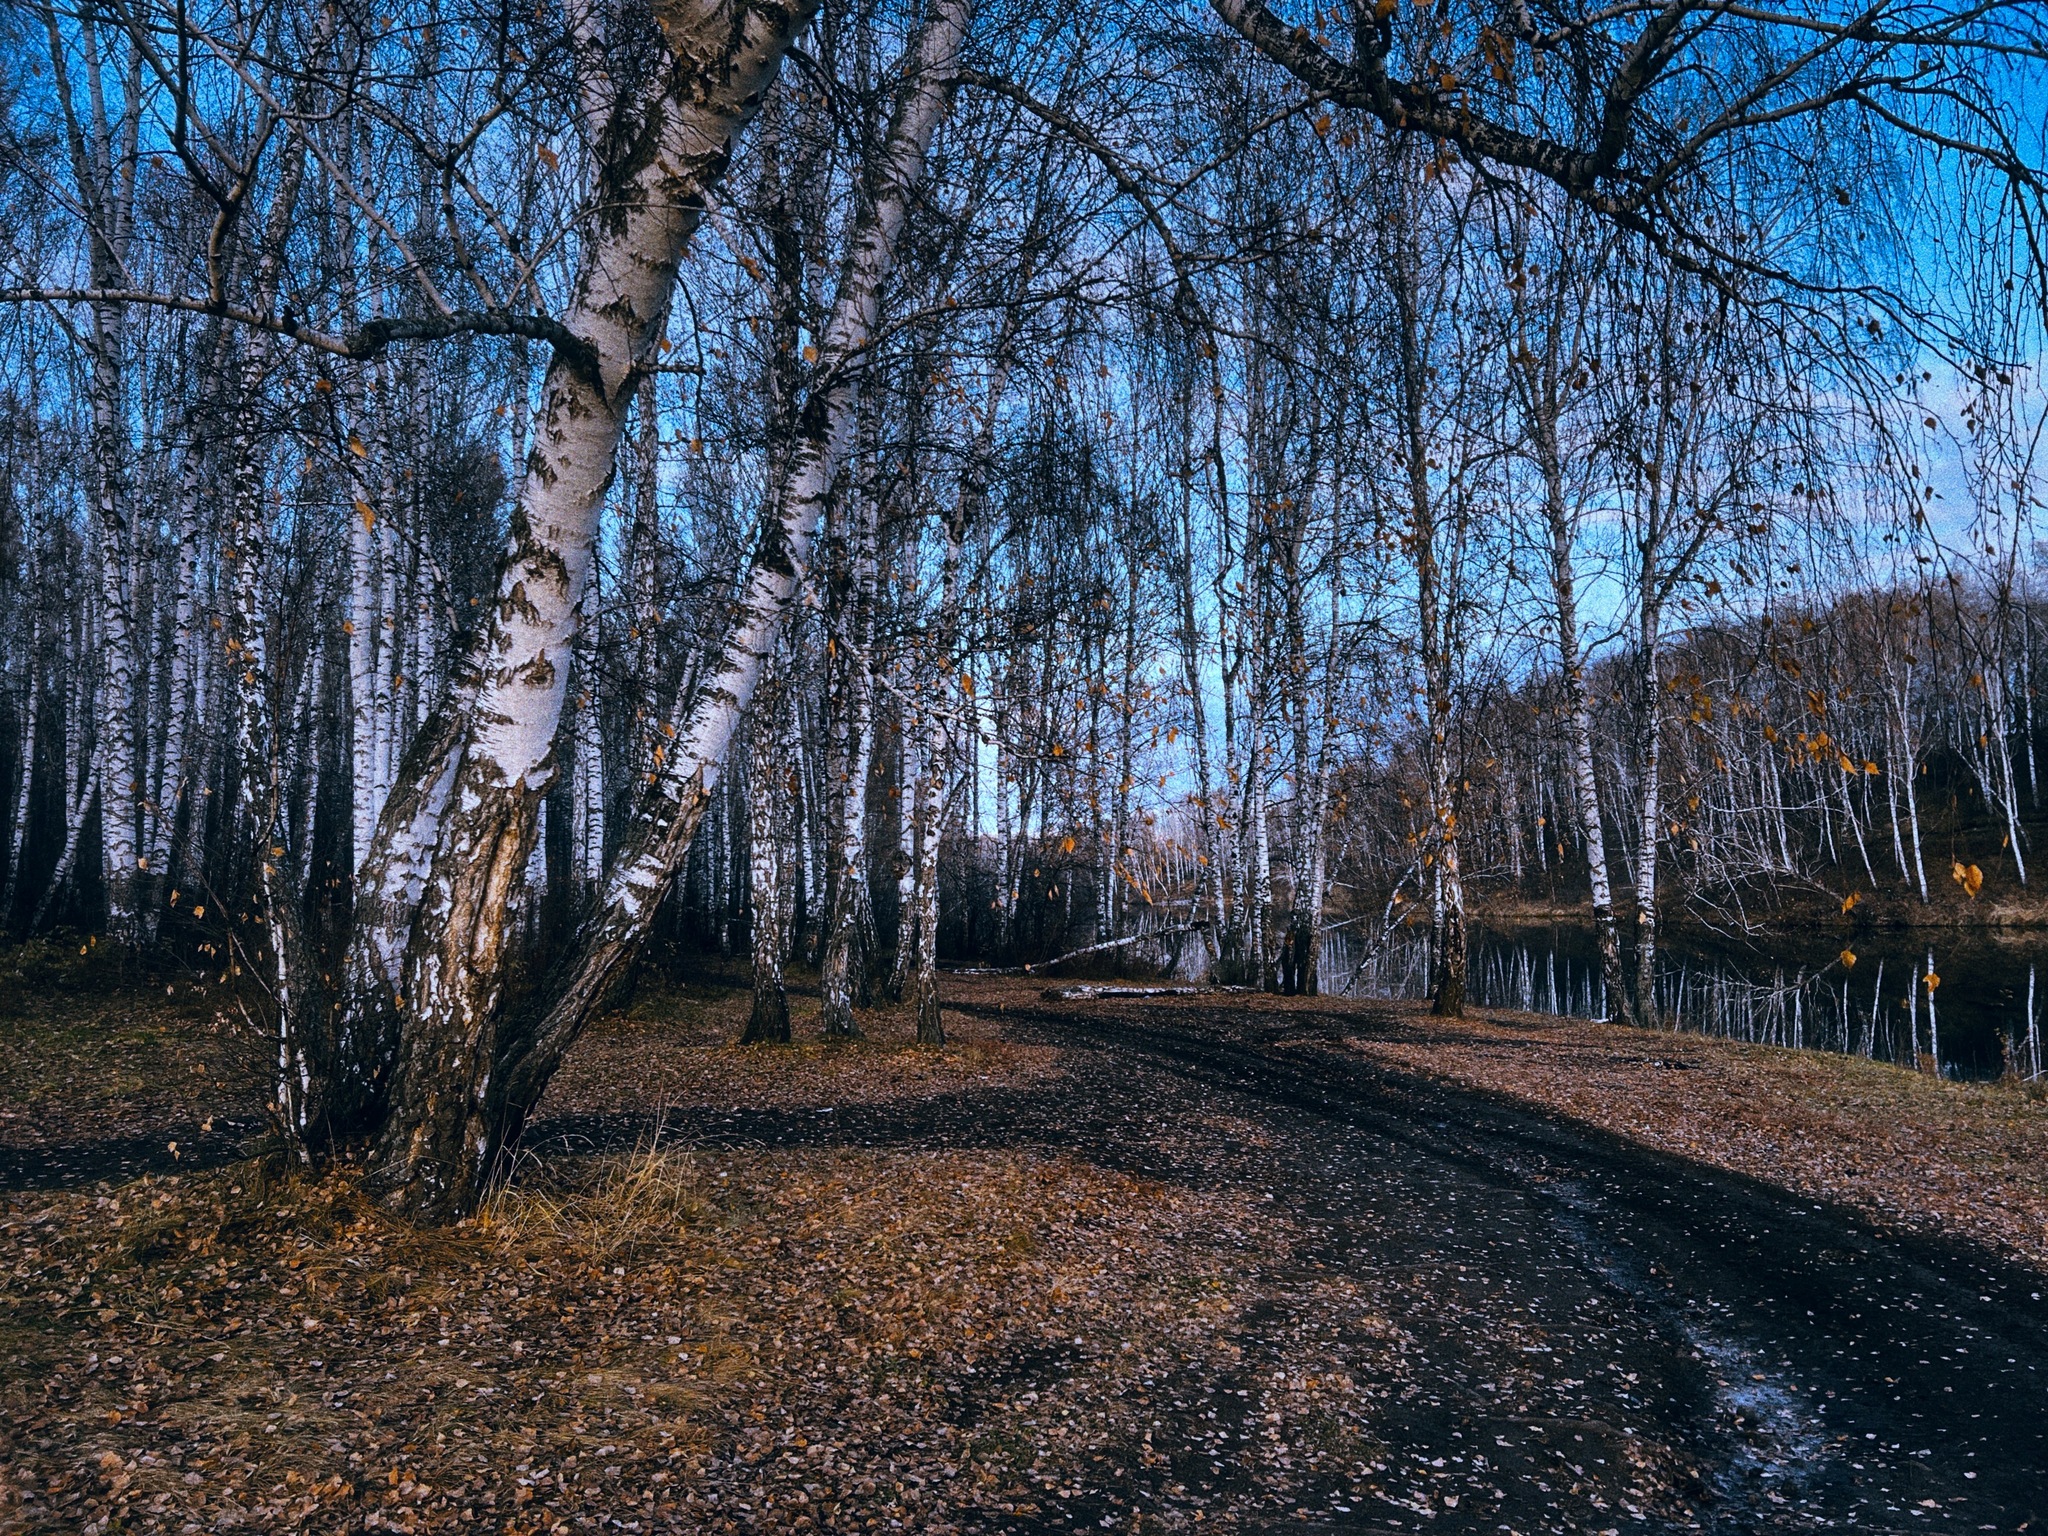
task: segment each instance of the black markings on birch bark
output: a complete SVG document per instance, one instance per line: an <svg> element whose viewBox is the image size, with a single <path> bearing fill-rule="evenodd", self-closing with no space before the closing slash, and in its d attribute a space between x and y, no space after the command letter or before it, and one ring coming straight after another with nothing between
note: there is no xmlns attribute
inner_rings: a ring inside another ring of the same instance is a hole
<svg viewBox="0 0 2048 1536"><path fill-rule="evenodd" d="M970 14L967 0L939 0L913 46L888 132L853 234L819 353L816 388L798 417L800 431L757 532L755 552L722 647L705 670L681 728L632 815L596 913L578 940L576 959L539 1022L504 1044L491 1081L489 1157L513 1143L561 1059L645 939L659 897L687 852L735 730L751 702L795 594L835 478L852 443L861 374L914 192L943 112Z"/></svg>
<svg viewBox="0 0 2048 1536"><path fill-rule="evenodd" d="M733 137L753 115L811 9L799 3L720 8L678 4L656 12L672 56L649 100L619 102L601 135L591 199L597 226L565 324L591 350L588 360L557 357L545 383L526 479L499 579L499 598L470 665L474 679L449 742L445 792L416 799L410 822L386 822L379 837L431 855L400 853L395 863L425 870L399 973L402 1023L389 1089L392 1107L371 1154L372 1179L396 1208L431 1217L461 1211L476 1199L496 1146L490 1111L508 898L535 835L538 804L552 777L551 753L592 545L627 411L664 323L683 249L701 215L704 191L725 168Z"/></svg>

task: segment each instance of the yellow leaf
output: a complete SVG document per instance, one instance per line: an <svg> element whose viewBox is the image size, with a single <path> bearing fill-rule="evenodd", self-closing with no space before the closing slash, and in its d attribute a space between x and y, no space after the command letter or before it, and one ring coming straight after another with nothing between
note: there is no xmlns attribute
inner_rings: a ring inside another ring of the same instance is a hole
<svg viewBox="0 0 2048 1536"><path fill-rule="evenodd" d="M807 344L802 349L803 360L808 363L816 363L818 356L818 350L815 345Z"/></svg>
<svg viewBox="0 0 2048 1536"><path fill-rule="evenodd" d="M359 458L367 458L367 451L357 435L351 434L346 441L347 450Z"/></svg>
<svg viewBox="0 0 2048 1536"><path fill-rule="evenodd" d="M1061 849L1063 853L1071 853L1075 845L1075 840L1070 834L1063 839Z"/></svg>
<svg viewBox="0 0 2048 1536"><path fill-rule="evenodd" d="M559 167L559 157L548 147L542 144L537 151L538 156L551 172Z"/></svg>
<svg viewBox="0 0 2048 1536"><path fill-rule="evenodd" d="M1851 949L1844 948L1838 957L1845 969L1851 968L1855 965L1857 957Z"/></svg>
<svg viewBox="0 0 2048 1536"><path fill-rule="evenodd" d="M1931 993L1940 985L1941 978L1934 971L1929 971L1924 979L1927 990Z"/></svg>
<svg viewBox="0 0 2048 1536"><path fill-rule="evenodd" d="M1854 908L1860 901L1860 892L1852 892L1841 902L1841 911L1845 915Z"/></svg>
<svg viewBox="0 0 2048 1536"><path fill-rule="evenodd" d="M354 501L354 507L361 519L366 530L374 529L375 519L375 512L371 505L359 499Z"/></svg>

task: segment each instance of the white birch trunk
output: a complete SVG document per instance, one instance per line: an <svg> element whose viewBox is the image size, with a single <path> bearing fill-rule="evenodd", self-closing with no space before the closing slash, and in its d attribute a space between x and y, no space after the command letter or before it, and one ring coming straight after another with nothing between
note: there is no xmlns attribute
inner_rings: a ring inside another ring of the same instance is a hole
<svg viewBox="0 0 2048 1536"><path fill-rule="evenodd" d="M376 703L381 640L386 614L380 599L378 517L365 478L351 470L350 487L354 493L349 516L349 589L345 620L350 688L351 861L359 871L371 850L382 805L387 757L384 748L387 719Z"/></svg>
<svg viewBox="0 0 2048 1536"><path fill-rule="evenodd" d="M898 769L896 887L898 920L897 940L885 994L891 1002L900 1002L911 986L917 944L916 919L917 838L923 771L921 739L926 728L915 707L906 702L899 719L899 762Z"/></svg>
<svg viewBox="0 0 2048 1536"><path fill-rule="evenodd" d="M1661 692L1658 675L1657 618L1654 604L1649 604L1642 621L1638 697L1643 716L1639 745L1638 832L1634 878L1636 902L1636 1024L1653 1029L1659 1022L1655 991L1655 963L1657 948L1657 873L1661 831Z"/></svg>
<svg viewBox="0 0 2048 1536"><path fill-rule="evenodd" d="M125 386L126 321L123 305L102 301L91 306L87 387L101 636L101 693L96 703L102 847L110 932L118 942L137 943L141 876L146 864L141 828L145 780L140 704L147 692L146 666L139 650L143 633L132 607L139 596L140 540L132 520L126 479L130 447ZM127 262L134 216L141 103L141 55L131 46L121 77L122 98L111 112L104 85L99 22L83 16L75 34L82 56L86 112L78 114L67 45L51 10L45 9L47 40L76 193L88 230L88 269L96 289L129 287Z"/></svg>
<svg viewBox="0 0 2048 1536"><path fill-rule="evenodd" d="M815 0L756 0L743 7L680 0L654 8L670 50L654 100L620 105L599 137L594 227L564 324L587 348L584 356L558 355L552 365L486 633L455 691L455 710L433 753L414 753L408 776L421 788L379 826L372 920L353 949L355 990L374 1007L389 998L405 1023L392 1070L392 1104L371 1159L371 1179L393 1208L436 1219L467 1209L479 1189L491 1140L481 1127L504 971L504 922L511 884L526 862L560 713L579 607L626 410L661 336L684 248L701 217L705 190L723 174L737 133L758 109L788 47L811 19ZM374 1080L387 1031L373 1023L364 1034Z"/></svg>
<svg viewBox="0 0 2048 1536"><path fill-rule="evenodd" d="M748 806L750 925L753 1001L742 1043L789 1043L790 1025L782 965L785 918L782 890L782 828L787 812L786 782L791 770L786 765L779 704L771 680L765 684L762 702L752 717L753 730L748 748Z"/></svg>
<svg viewBox="0 0 2048 1536"><path fill-rule="evenodd" d="M837 852L828 933L820 976L821 1025L827 1038L858 1038L861 1033L853 1011L867 1002L867 971L871 961L864 921L868 914L866 797L873 746L873 683L867 633L875 581L876 507L863 495L852 512L850 589L840 615L839 702L836 724L841 743L838 766L841 774L834 805Z"/></svg>
<svg viewBox="0 0 2048 1536"><path fill-rule="evenodd" d="M19 891L23 859L27 851L38 733L42 713L43 609L40 593L38 538L23 519L23 590L27 597L22 671L18 679L19 723L16 734L18 780L10 799L14 811L8 827L4 878L0 878L0 930L11 926Z"/></svg>

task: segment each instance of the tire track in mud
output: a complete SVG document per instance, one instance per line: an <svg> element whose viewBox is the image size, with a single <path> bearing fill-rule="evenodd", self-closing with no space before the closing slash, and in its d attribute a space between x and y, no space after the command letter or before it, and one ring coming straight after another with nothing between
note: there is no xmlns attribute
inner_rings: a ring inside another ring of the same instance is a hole
<svg viewBox="0 0 2048 1536"><path fill-rule="evenodd" d="M1675 1377L1691 1376L1701 1394L1664 1393L1657 1428L1672 1445L1703 1453L1699 1472L1715 1495L1699 1512L1709 1530L1864 1528L2039 1529L2048 1510L2048 1319L2043 1277L1966 1246L1879 1232L1857 1214L1680 1159L1500 1099L1377 1068L1329 1048L1348 1021L1323 1010L1241 1012L1153 1005L1145 1010L1092 1008L1037 1018L1041 1028L1140 1053L1205 1086L1354 1127L1406 1151L1409 1170L1493 1186L1626 1306L1653 1323ZM1523 1268L1512 1245L1495 1250L1496 1272L1511 1279Z"/></svg>

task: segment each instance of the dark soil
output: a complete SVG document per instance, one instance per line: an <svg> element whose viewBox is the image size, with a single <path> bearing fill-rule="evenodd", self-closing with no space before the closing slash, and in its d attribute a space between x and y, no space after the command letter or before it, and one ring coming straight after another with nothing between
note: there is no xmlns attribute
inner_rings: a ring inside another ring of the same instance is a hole
<svg viewBox="0 0 2048 1536"><path fill-rule="evenodd" d="M833 1115L702 1114L671 1117L669 1132L702 1147L817 1144L1047 1147L1152 1178L1271 1195L1314 1237L1297 1250L1261 1256L1271 1273L1344 1271L1398 1304L1390 1320L1413 1341L1415 1377L1379 1418L1433 1530L1602 1530L1609 1524L1739 1531L1833 1527L2025 1530L2048 1514L2048 1280L1984 1250L1880 1231L1860 1215L1494 1098L1371 1066L1331 1047L1373 1027L1370 1010L1178 998L1046 1003L1009 988L1000 1008L1011 1037L1078 1048L1056 1091L930 1101L911 1113L854 1107ZM1386 1529L1418 1519L1338 1478L1305 1503L1329 1529ZM627 1125L589 1119L560 1132L615 1140ZM1229 1462L1179 1471L1227 1494ZM1278 1335L1315 1324L1277 1311L1263 1325Z"/></svg>
<svg viewBox="0 0 2048 1536"><path fill-rule="evenodd" d="M991 1168L1052 1169L1030 1187L1090 1202L1073 1274L1104 1263L1113 1288L1051 1321L986 1333L973 1370L933 1362L925 1387L945 1410L900 1444L903 1472L813 1483L817 1529L1498 1531L2027 1530L2048 1516L2048 1277L1967 1243L1885 1230L1856 1211L1679 1157L1500 1096L1370 1061L1344 1042L1414 1025L1367 1007L1240 997L1044 1000L1034 984L989 980L949 989L965 1031L1046 1070L995 1070L977 1056L950 1090L938 1072L893 1095L816 1091L851 1079L842 1059L804 1092L739 1103L731 1070L710 1074L720 1097L674 1090L668 1104L585 1091L535 1129L538 1170L645 1145L653 1128L705 1169L758 1167L788 1181L817 1158L918 1153L983 1191ZM658 1503L627 1461L614 1509L586 1501L550 1529L784 1529L747 1495L773 1448L861 1434L815 1415L890 1412L821 1397L785 1423L765 1380L752 1418L736 1411L674 1468L693 1503ZM232 1154L219 1125L170 1159L159 1136L6 1150L0 1188L189 1171ZM925 1440L1000 1443L1012 1483L971 1494L963 1476L938 1514L903 1486ZM1233 1299L1178 1345L1153 1322L1161 1295L1185 1294L1191 1319L1212 1291ZM1202 1253L1200 1286L1161 1277L1159 1254L1179 1222ZM1118 1229L1114 1202L1164 1190L1144 1224ZM1073 1443L1105 1401L1121 1439ZM527 1528L482 1506L459 1518L470 1528ZM551 1346L546 1315L522 1312L521 1337ZM1118 1263L1130 1264L1128 1328L1114 1306ZM764 1227L759 1253L791 1251ZM775 1369L807 1369L801 1350Z"/></svg>

